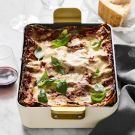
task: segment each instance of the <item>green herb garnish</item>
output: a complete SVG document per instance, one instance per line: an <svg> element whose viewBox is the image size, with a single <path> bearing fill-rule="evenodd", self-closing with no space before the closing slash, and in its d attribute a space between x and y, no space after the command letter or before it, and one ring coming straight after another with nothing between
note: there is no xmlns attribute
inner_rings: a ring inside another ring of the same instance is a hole
<svg viewBox="0 0 135 135"><path fill-rule="evenodd" d="M57 39L51 41L52 47L57 48L61 46L63 46L67 45L67 44L69 41L69 37L67 29L64 29Z"/></svg>
<svg viewBox="0 0 135 135"><path fill-rule="evenodd" d="M93 103L94 102L95 103L100 102L105 98L106 94L105 90L104 92L91 93L91 98Z"/></svg>
<svg viewBox="0 0 135 135"><path fill-rule="evenodd" d="M65 80L61 80L60 82L59 80L59 84L58 82L56 86L56 91L61 93L64 94L66 93L68 85L67 87L67 84Z"/></svg>
<svg viewBox="0 0 135 135"><path fill-rule="evenodd" d="M52 78L46 79L44 83L45 86L49 86L53 85L53 84L57 79L53 77Z"/></svg>
<svg viewBox="0 0 135 135"><path fill-rule="evenodd" d="M95 80L98 76L99 78L100 72L101 71L97 68L93 76L93 77Z"/></svg>
<svg viewBox="0 0 135 135"><path fill-rule="evenodd" d="M53 77L51 78L48 77L48 74L46 70L42 75L41 77L37 82L38 87L50 86L56 79L57 81L57 79Z"/></svg>
<svg viewBox="0 0 135 135"><path fill-rule="evenodd" d="M50 86L57 89L55 90L60 93L65 94L67 90L67 86L68 88L66 81L65 80L61 80L54 78L49 78L51 79L47 79L45 82L45 86Z"/></svg>
<svg viewBox="0 0 135 135"><path fill-rule="evenodd" d="M99 50L102 44L102 40L97 40L93 42L91 46L94 50Z"/></svg>
<svg viewBox="0 0 135 135"><path fill-rule="evenodd" d="M60 37L62 37L68 34L68 33L67 29L64 29L61 34Z"/></svg>
<svg viewBox="0 0 135 135"><path fill-rule="evenodd" d="M35 51L34 52L35 57L39 60L43 58L43 54L42 49L41 47L37 47Z"/></svg>
<svg viewBox="0 0 135 135"><path fill-rule="evenodd" d="M94 90L98 92L101 91L102 92L103 90L104 92L106 88L101 84L95 84L94 86Z"/></svg>
<svg viewBox="0 0 135 135"><path fill-rule="evenodd" d="M38 97L38 101L42 103L47 103L48 101L47 96L45 92L45 90L41 89L39 94Z"/></svg>
<svg viewBox="0 0 135 135"><path fill-rule="evenodd" d="M37 84L39 88L50 87L56 88L56 91L60 93L65 94L67 90L67 86L68 88L66 81L64 80L60 80L58 79L53 77L51 78L48 77L47 71L45 71L41 77L37 82Z"/></svg>
<svg viewBox="0 0 135 135"><path fill-rule="evenodd" d="M65 80L61 80L54 78L50 78L46 80L45 79L44 84L43 82L41 87L50 87L55 88L57 92L64 94L66 93L68 85L67 87L67 84Z"/></svg>
<svg viewBox="0 0 135 135"><path fill-rule="evenodd" d="M100 102L105 98L107 89L101 84L95 84L95 85L92 92L90 93L92 101L92 102L97 103L95 102Z"/></svg>
<svg viewBox="0 0 135 135"><path fill-rule="evenodd" d="M46 71L42 74L41 78L37 81L37 85L40 87L42 87L44 84L46 79L47 81L48 77L47 71Z"/></svg>
<svg viewBox="0 0 135 135"><path fill-rule="evenodd" d="M58 59L54 57L51 57L51 62L55 69L55 71L61 74L65 74L64 68L62 66Z"/></svg>

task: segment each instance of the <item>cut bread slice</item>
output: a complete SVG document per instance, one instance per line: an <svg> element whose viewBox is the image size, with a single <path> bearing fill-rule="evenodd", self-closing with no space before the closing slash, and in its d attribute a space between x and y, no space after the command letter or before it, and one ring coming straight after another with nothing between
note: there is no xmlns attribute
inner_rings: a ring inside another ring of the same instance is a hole
<svg viewBox="0 0 135 135"><path fill-rule="evenodd" d="M130 10L131 6L131 2L123 4L115 4L110 1L112 0L99 0L98 11L99 16L107 23L115 27L120 26L122 25L128 14Z"/></svg>

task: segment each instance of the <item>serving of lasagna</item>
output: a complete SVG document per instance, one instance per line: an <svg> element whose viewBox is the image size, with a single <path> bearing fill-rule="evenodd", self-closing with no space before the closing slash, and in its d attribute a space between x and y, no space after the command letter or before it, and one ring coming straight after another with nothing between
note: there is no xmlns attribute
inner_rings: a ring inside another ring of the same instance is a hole
<svg viewBox="0 0 135 135"><path fill-rule="evenodd" d="M111 36L111 31L108 25L69 25L60 26L55 28L50 25L42 25L34 24L32 25L28 25L25 30L24 45L23 55L22 62L22 71L20 84L19 95L19 103L25 106L70 106L74 107L81 106L109 106L113 105L116 101L116 97L115 76L113 64L113 56Z"/></svg>

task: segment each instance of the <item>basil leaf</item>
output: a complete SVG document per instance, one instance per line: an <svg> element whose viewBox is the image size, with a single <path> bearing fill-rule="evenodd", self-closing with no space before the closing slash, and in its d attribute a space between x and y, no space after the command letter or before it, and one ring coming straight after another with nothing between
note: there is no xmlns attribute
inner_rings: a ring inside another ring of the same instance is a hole
<svg viewBox="0 0 135 135"><path fill-rule="evenodd" d="M65 46L69 41L69 37L64 37L60 39L56 39L52 41L51 42L52 46L55 48L57 48L61 46Z"/></svg>
<svg viewBox="0 0 135 135"><path fill-rule="evenodd" d="M44 83L46 86L50 86L58 79L54 78L50 78L44 81L46 82Z"/></svg>
<svg viewBox="0 0 135 135"><path fill-rule="evenodd" d="M101 71L97 68L95 73L94 74L93 78L95 79L95 78L99 77L100 72Z"/></svg>
<svg viewBox="0 0 135 135"><path fill-rule="evenodd" d="M37 82L38 87L42 88L40 87L46 87L50 86L56 88L57 91L63 94L65 94L68 86L67 85L66 81L64 80L65 81L57 79L53 77L52 78L48 78L48 75L46 70L41 77ZM57 61L55 64L57 65Z"/></svg>
<svg viewBox="0 0 135 135"><path fill-rule="evenodd" d="M98 50L99 50L102 44L102 40L98 40L94 42L93 42L91 46L93 49Z"/></svg>
<svg viewBox="0 0 135 135"><path fill-rule="evenodd" d="M65 71L62 66L57 66L56 69L57 72L63 75L65 74Z"/></svg>
<svg viewBox="0 0 135 135"><path fill-rule="evenodd" d="M60 93L65 94L67 90L67 86L68 88L66 81L65 80L61 80L54 78L51 78L47 79L39 83L38 86L41 87L45 86L48 87L48 86L51 87L56 88L56 91Z"/></svg>
<svg viewBox="0 0 135 135"><path fill-rule="evenodd" d="M99 92L105 91L107 89L101 84L95 84L94 87L94 91Z"/></svg>
<svg viewBox="0 0 135 135"><path fill-rule="evenodd" d="M91 93L91 96L92 102L96 103L100 102L104 99L106 95L106 91L103 92Z"/></svg>
<svg viewBox="0 0 135 135"><path fill-rule="evenodd" d="M67 29L64 29L61 34L60 37L68 34L68 33Z"/></svg>
<svg viewBox="0 0 135 135"><path fill-rule="evenodd" d="M48 75L46 70L42 75L40 79L37 81L37 85L40 87L42 87L44 84L46 79L48 79Z"/></svg>
<svg viewBox="0 0 135 135"><path fill-rule="evenodd" d="M63 80L59 82L56 87L56 91L61 93L64 94L66 93L68 85L67 87L67 84L65 80L63 82Z"/></svg>
<svg viewBox="0 0 135 135"><path fill-rule="evenodd" d="M48 101L47 96L45 92L45 90L41 89L39 94L38 97L38 101L42 103L47 103Z"/></svg>
<svg viewBox="0 0 135 135"><path fill-rule="evenodd" d="M49 79L48 78L48 74L46 70L42 75L40 79L41 80Z"/></svg>
<svg viewBox="0 0 135 135"><path fill-rule="evenodd" d="M42 49L41 47L37 47L35 51L34 52L35 57L39 60L43 58L43 54Z"/></svg>
<svg viewBox="0 0 135 135"><path fill-rule="evenodd" d="M54 57L51 57L51 62L55 69L55 71L61 74L65 74L64 68L62 66L58 59Z"/></svg>
<svg viewBox="0 0 135 135"><path fill-rule="evenodd" d="M95 84L94 89L90 94L91 96L92 102L97 102L95 103L100 102L104 99L106 95L106 91L107 89L101 84Z"/></svg>
<svg viewBox="0 0 135 135"><path fill-rule="evenodd" d="M51 41L52 47L57 48L61 46L65 46L69 41L69 37L67 29L64 29L57 39Z"/></svg>
<svg viewBox="0 0 135 135"><path fill-rule="evenodd" d="M51 62L54 66L58 66L61 65L58 59L52 56L51 58Z"/></svg>
<svg viewBox="0 0 135 135"><path fill-rule="evenodd" d="M47 79L42 81L38 83L38 87L47 87L53 85L53 82L57 79L53 78L49 78L51 79Z"/></svg>

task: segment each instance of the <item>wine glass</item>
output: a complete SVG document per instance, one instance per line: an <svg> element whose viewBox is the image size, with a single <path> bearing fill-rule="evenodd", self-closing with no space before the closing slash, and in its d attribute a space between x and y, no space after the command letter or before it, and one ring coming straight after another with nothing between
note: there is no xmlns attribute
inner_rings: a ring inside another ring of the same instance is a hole
<svg viewBox="0 0 135 135"><path fill-rule="evenodd" d="M6 45L0 45L0 88L2 88L6 86L10 86L16 82L18 76L16 60L15 59L12 49Z"/></svg>
<svg viewBox="0 0 135 135"><path fill-rule="evenodd" d="M39 23L39 21L38 17L35 16L31 14L28 14L26 13L27 9L26 11L27 1L29 0L23 0L23 13L18 15L19 16L15 16L10 22L10 24L11 28L20 32L23 32L24 31L24 27L28 24L33 23Z"/></svg>
<svg viewBox="0 0 135 135"><path fill-rule="evenodd" d="M42 5L43 5L41 9L40 10L39 16L41 24L42 23L53 23L53 13L55 9L59 7L63 4L64 0L41 0Z"/></svg>
<svg viewBox="0 0 135 135"><path fill-rule="evenodd" d="M60 6L61 6L64 1L65 0L41 0L42 4L43 2L44 7L48 8L49 9L54 9Z"/></svg>

